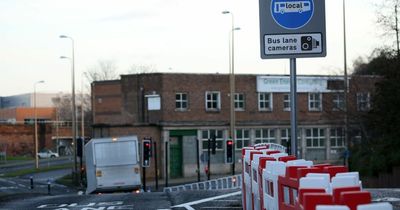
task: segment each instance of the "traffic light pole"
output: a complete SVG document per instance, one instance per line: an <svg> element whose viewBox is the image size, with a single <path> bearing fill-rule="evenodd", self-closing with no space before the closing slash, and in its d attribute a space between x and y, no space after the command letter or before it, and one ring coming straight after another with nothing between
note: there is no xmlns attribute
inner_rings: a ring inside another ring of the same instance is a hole
<svg viewBox="0 0 400 210"><path fill-rule="evenodd" d="M143 182L142 180L143 184L143 191L146 192L146 167L142 167L142 178Z"/></svg>
<svg viewBox="0 0 400 210"><path fill-rule="evenodd" d="M207 180L210 180L210 172L211 174L210 165L210 161L211 157L210 159L211 154L210 149L211 151L211 139L208 139L208 156L207 154L208 158L207 159L208 163L207 168L208 166L207 176Z"/></svg>
<svg viewBox="0 0 400 210"><path fill-rule="evenodd" d="M168 163L168 142L165 142L165 187L168 187L168 166L169 168Z"/></svg>
<svg viewBox="0 0 400 210"><path fill-rule="evenodd" d="M200 181L200 164L199 149L199 139L196 139L196 147L197 163L197 179L199 183Z"/></svg>
<svg viewBox="0 0 400 210"><path fill-rule="evenodd" d="M155 178L156 190L158 190L158 169L157 154L157 149L156 145L157 145L155 141L154 142L154 153L155 169Z"/></svg>

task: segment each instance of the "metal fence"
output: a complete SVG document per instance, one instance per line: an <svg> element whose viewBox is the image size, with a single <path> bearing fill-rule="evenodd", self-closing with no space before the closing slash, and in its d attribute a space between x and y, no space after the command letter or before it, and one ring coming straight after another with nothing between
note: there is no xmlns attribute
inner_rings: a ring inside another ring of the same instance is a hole
<svg viewBox="0 0 400 210"><path fill-rule="evenodd" d="M214 190L235 189L241 189L242 185L242 176L240 175L235 175L233 176L224 177L220 178L206 181L193 183L189 184L174 186L170 187L166 187L162 190L165 192L175 192L191 190Z"/></svg>

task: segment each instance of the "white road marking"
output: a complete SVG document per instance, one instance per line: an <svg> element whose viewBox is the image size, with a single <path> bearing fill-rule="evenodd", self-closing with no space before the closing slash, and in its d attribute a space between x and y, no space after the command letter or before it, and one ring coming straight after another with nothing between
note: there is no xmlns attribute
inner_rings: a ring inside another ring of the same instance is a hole
<svg viewBox="0 0 400 210"><path fill-rule="evenodd" d="M17 189L17 187L13 186L10 187L0 187L0 190L15 189Z"/></svg>
<svg viewBox="0 0 400 210"><path fill-rule="evenodd" d="M237 192L227 194L213 197L208 198L199 200L186 203L174 206L172 207L183 207L189 210L193 210L195 209L190 206L206 202L215 200L232 196L239 195L241 194L241 191L237 191Z"/></svg>
<svg viewBox="0 0 400 210"><path fill-rule="evenodd" d="M400 200L400 198L386 197L382 198L374 199L373 202L399 202Z"/></svg>
<svg viewBox="0 0 400 210"><path fill-rule="evenodd" d="M201 207L201 209L243 209L243 207Z"/></svg>
<svg viewBox="0 0 400 210"><path fill-rule="evenodd" d="M214 200L217 202L235 202L240 200L235 199L237 200Z"/></svg>
<svg viewBox="0 0 400 210"><path fill-rule="evenodd" d="M8 180L7 182L11 184L18 184L16 182Z"/></svg>

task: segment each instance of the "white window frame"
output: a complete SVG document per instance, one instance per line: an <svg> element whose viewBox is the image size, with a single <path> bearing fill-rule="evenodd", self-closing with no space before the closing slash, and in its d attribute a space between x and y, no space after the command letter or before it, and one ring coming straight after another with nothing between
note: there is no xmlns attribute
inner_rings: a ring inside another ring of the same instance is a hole
<svg viewBox="0 0 400 210"><path fill-rule="evenodd" d="M247 141L247 146L251 144L251 142L250 129L240 129L235 129L235 149L237 150L241 150L245 145L245 141ZM240 130L242 135L242 136L239 137L238 135L238 131ZM239 141L243 142L240 144L243 146L239 147L238 146L238 141ZM245 136L245 133L247 133L247 136Z"/></svg>
<svg viewBox="0 0 400 210"><path fill-rule="evenodd" d="M290 99L290 95L289 93L285 93L284 95L283 93L283 110L286 111L290 111L291 109ZM287 104L288 106L286 107L285 105Z"/></svg>
<svg viewBox="0 0 400 210"><path fill-rule="evenodd" d="M282 143L284 141L289 142L291 139L291 128L281 128L279 132L280 132L280 139ZM298 128L297 135L298 135L297 140L298 146L300 146L301 142L301 135L302 129L300 128ZM286 134L283 134L284 133Z"/></svg>
<svg viewBox="0 0 400 210"><path fill-rule="evenodd" d="M308 96L308 105L309 111L322 111L322 93L309 93ZM317 97L314 96L318 96L319 98L319 100L315 98ZM319 106L316 106L316 103L319 103Z"/></svg>
<svg viewBox="0 0 400 210"><path fill-rule="evenodd" d="M276 129L267 128L264 128L260 129L255 129L255 143L275 143L277 142L276 133Z"/></svg>
<svg viewBox="0 0 400 210"><path fill-rule="evenodd" d="M369 111L370 109L370 93L368 92L361 92L357 93L357 110L360 111Z"/></svg>
<svg viewBox="0 0 400 210"><path fill-rule="evenodd" d="M324 148L326 147L326 143L325 132L326 132L324 128L307 128L306 131L305 137L306 143L306 147L309 148ZM317 131L317 135L314 135L314 131L316 130ZM309 130L310 132L311 136L308 136ZM309 140L310 142L312 144L309 144Z"/></svg>
<svg viewBox="0 0 400 210"><path fill-rule="evenodd" d="M333 94L333 101L332 99L333 105L333 111L345 111L346 107L345 106L345 94L342 92L338 92Z"/></svg>
<svg viewBox="0 0 400 210"><path fill-rule="evenodd" d="M206 111L220 111L221 107L221 95L220 91L206 91L205 96L205 105ZM218 107L208 107L208 103L212 103L210 104L216 103L216 106ZM216 102L213 98L213 95L216 94L217 94L217 97ZM209 94L211 97L211 99L209 101L208 96Z"/></svg>
<svg viewBox="0 0 400 210"><path fill-rule="evenodd" d="M211 139L213 134L216 134L216 141L217 147L216 145L216 150L219 151L223 150L224 141L223 130L219 129L208 129L204 130L201 130L201 147L203 151L207 151L208 149L208 147L203 147L208 144L208 139Z"/></svg>
<svg viewBox="0 0 400 210"><path fill-rule="evenodd" d="M176 92L175 95L175 110L178 111L185 111L187 110L189 105L188 102L188 94L184 92ZM183 95L186 95L186 99L183 99ZM183 104L186 103L186 107L183 107ZM177 107L177 104L178 102L180 107ZM177 99L177 97L179 94L179 99Z"/></svg>
<svg viewBox="0 0 400 210"><path fill-rule="evenodd" d="M244 111L245 109L245 95L242 93L235 93L234 96L234 105L235 111ZM240 96L242 96L242 100L240 100ZM242 104L242 107L239 107L240 104Z"/></svg>
<svg viewBox="0 0 400 210"><path fill-rule="evenodd" d="M259 111L272 111L273 109L273 94L269 92L262 92L258 93L258 107ZM269 103L268 105L270 106L266 107L262 108L261 105L263 103ZM261 98L262 94L265 98L262 101ZM268 96L268 100L267 97L264 96Z"/></svg>
<svg viewBox="0 0 400 210"><path fill-rule="evenodd" d="M330 128L330 146L333 148L344 148L346 143L345 142L344 128L340 127L335 127L337 128ZM342 135L339 135L339 131L341 130ZM340 146L338 142L342 142L342 144Z"/></svg>

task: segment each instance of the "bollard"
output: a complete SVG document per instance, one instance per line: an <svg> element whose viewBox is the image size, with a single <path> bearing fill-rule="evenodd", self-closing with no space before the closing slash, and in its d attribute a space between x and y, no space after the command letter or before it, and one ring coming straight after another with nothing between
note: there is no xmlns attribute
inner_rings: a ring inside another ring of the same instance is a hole
<svg viewBox="0 0 400 210"><path fill-rule="evenodd" d="M51 183L49 178L47 181L48 195L51 195Z"/></svg>
<svg viewBox="0 0 400 210"><path fill-rule="evenodd" d="M30 189L34 189L33 178L33 176L30 176Z"/></svg>

